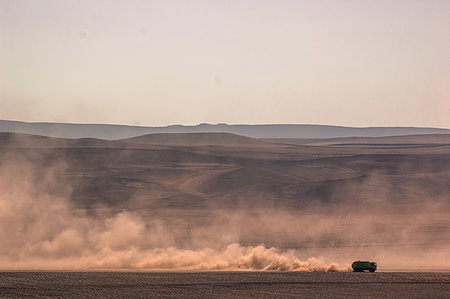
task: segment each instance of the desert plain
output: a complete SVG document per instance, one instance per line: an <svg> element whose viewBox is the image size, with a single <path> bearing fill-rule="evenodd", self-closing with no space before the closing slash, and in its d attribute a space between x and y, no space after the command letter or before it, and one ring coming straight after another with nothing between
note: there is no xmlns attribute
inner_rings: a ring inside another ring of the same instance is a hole
<svg viewBox="0 0 450 299"><path fill-rule="evenodd" d="M118 140L106 140L91 138L69 139L14 133L0 133L1 225L9 228L1 232L0 261L4 270L108 270L167 271L242 270L348 271L352 260L376 260L380 270L450 270L450 134L440 134L368 138L340 138L313 140L299 139L257 139L226 133L153 134Z"/></svg>

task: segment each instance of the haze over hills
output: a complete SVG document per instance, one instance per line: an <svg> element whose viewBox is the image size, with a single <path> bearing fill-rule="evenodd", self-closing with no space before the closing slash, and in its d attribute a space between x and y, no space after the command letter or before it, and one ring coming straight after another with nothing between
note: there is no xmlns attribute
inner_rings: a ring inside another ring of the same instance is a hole
<svg viewBox="0 0 450 299"><path fill-rule="evenodd" d="M366 138L328 140L314 145L280 143L225 133L175 133L152 134L117 140L90 138L71 139L2 132L0 138L0 204L0 223L9 229L0 231L0 237L7 241L0 249L0 262L8 269L168 269L305 269L328 269L324 264L348 265L354 258L367 256L383 261L383 267L450 267L448 256L450 245L449 199L450 187L450 135L431 135ZM295 258L326 257L324 262L301 263L282 252L292 249L296 250ZM204 250L211 257L207 263L204 259ZM273 246L281 250L276 252L263 246ZM407 250L408 254L395 254Z"/></svg>
<svg viewBox="0 0 450 299"><path fill-rule="evenodd" d="M127 126L127 125L93 124L49 123L32 123L16 121L0 120L0 132L13 132L65 138L97 138L111 140L128 138L153 133L196 133L219 132L230 133L255 138L300 138L317 139L351 137L375 137L408 135L431 134L450 134L450 129L436 128L412 127L364 127L366 128L320 125L298 124L238 125L218 124L201 124L194 126L173 125L161 127Z"/></svg>

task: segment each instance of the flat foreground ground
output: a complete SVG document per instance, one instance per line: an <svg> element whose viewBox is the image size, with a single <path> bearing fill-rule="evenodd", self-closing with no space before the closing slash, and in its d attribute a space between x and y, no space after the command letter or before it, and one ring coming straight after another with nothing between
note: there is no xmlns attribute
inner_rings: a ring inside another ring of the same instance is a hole
<svg viewBox="0 0 450 299"><path fill-rule="evenodd" d="M0 272L0 298L21 298L25 297L42 298L142 298L155 297L178 298L359 298L450 298L450 273L385 272L369 273L362 273L344 272L338 273L316 272L286 272L282 273L268 272L220 272L186 273L147 273L125 272Z"/></svg>

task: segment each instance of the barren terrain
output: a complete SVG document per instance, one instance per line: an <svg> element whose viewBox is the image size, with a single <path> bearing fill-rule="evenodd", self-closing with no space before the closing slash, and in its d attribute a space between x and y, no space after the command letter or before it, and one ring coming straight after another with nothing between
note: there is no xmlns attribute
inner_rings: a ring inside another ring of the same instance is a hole
<svg viewBox="0 0 450 299"><path fill-rule="evenodd" d="M54 248L44 250L33 247L42 239L52 243L73 227L86 246L97 243L85 235L84 219L101 219L101 224L94 224L97 230L107 230L109 222L125 216L123 225L114 222L120 232L111 231L111 241L104 241L111 250L124 250L131 246L140 250L174 247L178 249L201 250L208 248L220 252L229 245L274 247L282 253L294 249L298 258L320 257L327 264L335 262L345 268L352 259L379 259L381 267L409 269L449 268L450 228L450 140L447 135L412 136L386 138L314 141L304 146L290 140L267 141L224 133L155 134L113 141L95 139L64 139L14 133L0 133L0 170L2 175L1 194L3 207L11 206L1 225L18 230L14 235L3 231L3 238L19 238L1 250L2 259L11 268L24 268L11 261L15 255L10 253L22 245L29 248L19 254L45 260L45 254L53 259L67 258L67 253ZM130 223L128 217L141 226L135 239L126 239ZM50 227L40 238L30 242L28 234ZM125 264L116 265L105 263L97 267L127 268ZM70 261L84 254L74 249ZM143 243L142 239L150 235L154 239ZM66 246L64 240L53 246Z"/></svg>

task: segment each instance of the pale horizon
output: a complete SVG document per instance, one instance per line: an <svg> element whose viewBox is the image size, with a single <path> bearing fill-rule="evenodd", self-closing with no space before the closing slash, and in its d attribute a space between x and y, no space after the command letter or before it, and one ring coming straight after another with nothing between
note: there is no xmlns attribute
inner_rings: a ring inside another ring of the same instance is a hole
<svg viewBox="0 0 450 299"><path fill-rule="evenodd" d="M205 122L201 123L183 124L178 123L159 125L132 124L121 123L103 122L70 122L48 121L26 121L14 119L0 119L0 121L20 122L24 123L35 124L43 123L54 124L93 125L103 125L124 126L147 127L159 127L182 126L191 127L195 126L204 125L213 125L211 126L219 125L238 126L242 125L249 126L279 125L290 125L323 126L338 127L361 128L386 128L391 127L406 128L410 127L425 128L446 129L450 129L450 127L417 126L401 125L397 126L389 125L358 126L347 125L343 125L315 123L221 123L213 123Z"/></svg>

